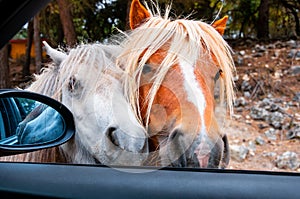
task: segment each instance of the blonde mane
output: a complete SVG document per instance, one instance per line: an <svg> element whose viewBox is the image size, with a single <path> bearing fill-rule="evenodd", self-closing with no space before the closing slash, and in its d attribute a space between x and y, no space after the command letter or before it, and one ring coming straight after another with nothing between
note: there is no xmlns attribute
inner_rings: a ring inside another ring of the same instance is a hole
<svg viewBox="0 0 300 199"><path fill-rule="evenodd" d="M226 93L227 106L231 114L233 111L233 101L235 97L233 89L233 72L235 69L233 60L231 54L231 48L217 31L210 25L204 22L184 19L180 19L172 20L169 18L170 8L167 8L164 16L162 16L158 6L154 5L156 9L157 15L147 7L151 17L140 26L129 33L126 38L121 44L123 48L122 54L118 57L117 64L124 69L127 74L125 81L125 93L127 97L142 124L142 120L140 112L142 107L139 107L138 90L143 68L149 58L161 48L167 48L167 54L158 68L155 77L153 77L153 85L148 96L148 107L146 115L146 126L148 125L151 106L157 91L167 73L173 65L178 63L179 58L183 58L193 65L200 60L205 63L212 63L212 54L217 64L222 72L220 95L222 99Z"/></svg>

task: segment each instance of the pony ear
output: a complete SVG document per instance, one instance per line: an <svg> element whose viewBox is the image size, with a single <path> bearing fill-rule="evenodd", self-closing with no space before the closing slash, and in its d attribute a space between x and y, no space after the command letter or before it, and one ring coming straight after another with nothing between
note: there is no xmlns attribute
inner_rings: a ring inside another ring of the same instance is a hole
<svg viewBox="0 0 300 199"><path fill-rule="evenodd" d="M150 17L150 14L145 7L141 4L139 0L133 0L131 4L130 12L129 14L130 24L130 28L133 29L137 28L144 20Z"/></svg>
<svg viewBox="0 0 300 199"><path fill-rule="evenodd" d="M212 24L213 27L222 35L223 35L226 27L226 23L228 19L228 16L224 16L223 18L216 21Z"/></svg>
<svg viewBox="0 0 300 199"><path fill-rule="evenodd" d="M61 63L61 62L65 60L67 56L66 54L60 51L54 49L45 41L41 42L44 44L45 50L46 52L55 63L58 67Z"/></svg>

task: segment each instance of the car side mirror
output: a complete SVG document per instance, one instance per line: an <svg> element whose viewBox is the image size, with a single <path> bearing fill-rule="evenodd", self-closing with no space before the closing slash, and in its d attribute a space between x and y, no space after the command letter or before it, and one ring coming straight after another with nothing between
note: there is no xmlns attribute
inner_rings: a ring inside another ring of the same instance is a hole
<svg viewBox="0 0 300 199"><path fill-rule="evenodd" d="M0 156L12 155L22 153L29 152L61 145L71 139L75 133L74 121L72 113L61 103L49 97L39 94L27 91L11 89L0 89Z"/></svg>

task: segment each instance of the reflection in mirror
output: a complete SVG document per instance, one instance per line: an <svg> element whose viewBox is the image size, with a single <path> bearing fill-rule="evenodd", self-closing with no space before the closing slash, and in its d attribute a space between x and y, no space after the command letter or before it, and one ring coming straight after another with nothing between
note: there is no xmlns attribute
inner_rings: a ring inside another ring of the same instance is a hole
<svg viewBox="0 0 300 199"><path fill-rule="evenodd" d="M65 130L65 124L63 119L61 115L54 109L47 105L37 101L29 99L23 98L10 97L6 98L0 98L0 145L21 145L42 144L50 142L55 140L62 136Z"/></svg>

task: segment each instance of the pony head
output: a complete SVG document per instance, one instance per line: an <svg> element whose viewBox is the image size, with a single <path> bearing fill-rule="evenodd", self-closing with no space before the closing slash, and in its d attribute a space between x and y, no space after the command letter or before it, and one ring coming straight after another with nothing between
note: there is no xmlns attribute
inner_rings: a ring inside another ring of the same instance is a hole
<svg viewBox="0 0 300 199"><path fill-rule="evenodd" d="M51 68L46 69L31 86L30 90L41 93L45 90L43 81L52 82L57 82L54 84L49 84L52 90L50 95L60 101L70 109L74 116L76 131L75 138L62 146L62 148L69 161L75 163L100 163L110 165L141 165L147 154L148 148L145 128L139 124L132 110L123 93L123 89L120 78L122 75L122 71L118 69L112 61L115 53L119 52L120 48L116 46L107 46L99 44L89 44L81 45L71 50L67 55L51 48L51 47L44 43L47 51L56 64ZM51 72L52 76L47 75Z"/></svg>
<svg viewBox="0 0 300 199"><path fill-rule="evenodd" d="M164 16L160 15L159 7L153 4L158 14L153 13L149 8L145 8L138 0L132 0L130 15L130 26L132 30L121 44L124 48L117 61L118 65L125 70L128 75L124 83L127 96L140 121L146 128L149 136L150 162L154 161L156 165L168 166L209 167L225 167L229 160L227 137L219 129L214 109L215 105L214 96L215 78L216 74L221 77L221 94L226 93L227 106L232 113L232 102L234 98L232 73L234 69L230 48L222 37L226 25L227 17L222 18L211 25L204 22L184 19L171 20L168 15L171 8L167 8Z"/></svg>

